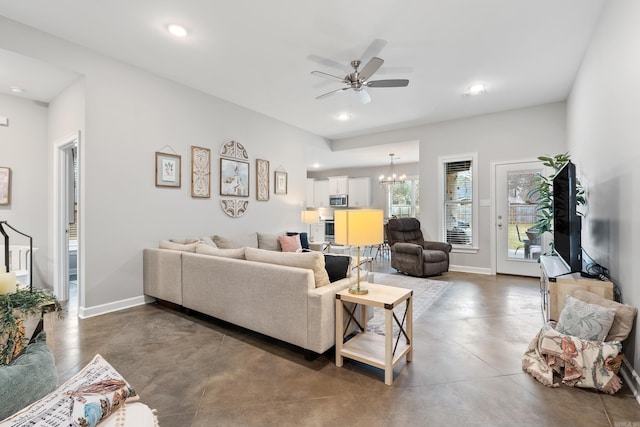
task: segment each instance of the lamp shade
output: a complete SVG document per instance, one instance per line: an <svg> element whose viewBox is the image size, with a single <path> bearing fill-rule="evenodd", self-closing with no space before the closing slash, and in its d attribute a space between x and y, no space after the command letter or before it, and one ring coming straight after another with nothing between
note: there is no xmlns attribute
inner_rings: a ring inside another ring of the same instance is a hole
<svg viewBox="0 0 640 427"><path fill-rule="evenodd" d="M336 210L334 213L334 234L335 243L353 246L360 246L375 245L383 243L383 210L364 209L360 210Z"/></svg>
<svg viewBox="0 0 640 427"><path fill-rule="evenodd" d="M315 224L319 222L319 215L318 211L314 210L304 210L302 211L301 212L301 221L306 224Z"/></svg>

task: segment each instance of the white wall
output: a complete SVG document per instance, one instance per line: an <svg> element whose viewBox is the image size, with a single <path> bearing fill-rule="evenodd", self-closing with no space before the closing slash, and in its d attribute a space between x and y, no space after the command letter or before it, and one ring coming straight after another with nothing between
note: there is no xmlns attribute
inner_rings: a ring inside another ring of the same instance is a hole
<svg viewBox="0 0 640 427"><path fill-rule="evenodd" d="M490 200L490 163L512 160L535 159L538 155L560 153L566 151L566 106L564 102L560 102L528 108L420 126L337 141L342 147L351 145L360 146L367 140L379 143L397 141L420 140L420 186L421 224L426 239L438 239L439 198L438 185L438 157L463 153L477 152L479 167L479 200ZM463 266L476 270L491 270L490 238L491 228L489 207L480 207L479 223L476 229L479 233L479 252L475 254L452 253L451 258L451 265Z"/></svg>
<svg viewBox="0 0 640 427"><path fill-rule="evenodd" d="M609 269L614 282L620 287L624 303L640 308L640 274L637 265L640 253L640 200L637 196L640 186L640 151L638 140L640 133L638 114L640 110L640 85L638 81L640 74L640 27L637 20L640 15L640 2L633 0L617 0L606 3L600 23L585 57L568 101L568 144L578 168L579 178L587 190L588 208L583 223L582 243L585 250L599 263ZM635 331L625 348L626 357L632 362L635 370L640 372L640 333L636 324Z"/></svg>
<svg viewBox="0 0 640 427"><path fill-rule="evenodd" d="M51 288L47 260L47 250L49 245L48 232L47 202L48 166L46 153L47 131L47 106L44 104L0 94L0 116L9 117L9 127L0 127L0 166L10 167L12 172L11 195L11 204L0 206L0 220L5 220L16 229L33 237L33 246L38 249L33 256L34 271L33 276L34 285ZM28 244L28 240L9 229L10 244ZM3 254L0 254L0 264L4 266Z"/></svg>
<svg viewBox="0 0 640 427"><path fill-rule="evenodd" d="M118 302L139 299L142 294L142 248L155 246L162 239L219 234L231 235L253 231L273 232L304 229L299 213L305 198L306 159L305 142L318 143L320 138L280 122L113 60L0 17L0 47L70 69L84 76L82 85L63 94L51 104L56 106L47 140L51 144L67 133L68 127L81 126L84 119L81 195L84 244L84 300L80 313L89 314L118 308ZM219 203L219 149L230 139L238 140L248 150L250 166L250 192L248 213L234 220L223 213ZM211 199L195 199L190 197L190 149L192 145L211 148ZM255 158L270 160L271 174L280 167L288 172L288 195L274 195L272 185L270 200L257 202L255 196ZM182 189L155 188L155 151L172 149L182 156ZM45 199L49 187L44 183L42 191ZM84 118L80 111L80 102L84 102Z"/></svg>

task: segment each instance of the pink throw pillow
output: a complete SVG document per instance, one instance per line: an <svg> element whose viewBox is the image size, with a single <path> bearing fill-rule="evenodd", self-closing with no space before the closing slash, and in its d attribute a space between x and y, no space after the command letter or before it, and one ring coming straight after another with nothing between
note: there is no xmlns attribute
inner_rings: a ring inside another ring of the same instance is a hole
<svg viewBox="0 0 640 427"><path fill-rule="evenodd" d="M282 249L282 252L298 252L302 250L301 243L299 235L295 235L293 236L279 236L278 239Z"/></svg>

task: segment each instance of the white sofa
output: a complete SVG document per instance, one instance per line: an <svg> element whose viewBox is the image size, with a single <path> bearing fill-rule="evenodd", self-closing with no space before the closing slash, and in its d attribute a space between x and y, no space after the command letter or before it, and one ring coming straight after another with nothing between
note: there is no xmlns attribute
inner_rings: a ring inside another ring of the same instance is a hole
<svg viewBox="0 0 640 427"><path fill-rule="evenodd" d="M335 345L335 293L354 283L355 277L349 277L317 287L318 272L311 269L286 265L293 257L314 257L321 260L324 269L324 255L318 252L298 254L264 250L250 246L245 248L247 260L167 249L153 248L144 249L144 293L149 296L176 304L292 344L316 353L323 353ZM369 273L368 280L373 281L373 273Z"/></svg>

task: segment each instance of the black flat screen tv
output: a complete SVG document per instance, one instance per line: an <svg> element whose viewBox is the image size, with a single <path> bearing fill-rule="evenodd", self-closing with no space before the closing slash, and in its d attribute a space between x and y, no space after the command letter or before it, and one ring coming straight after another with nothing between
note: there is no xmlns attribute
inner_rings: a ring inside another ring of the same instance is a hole
<svg viewBox="0 0 640 427"><path fill-rule="evenodd" d="M578 272L582 270L581 228L581 219L577 212L577 190L576 169L574 164L570 160L556 174L553 179L553 221L554 251L562 260L571 272Z"/></svg>

